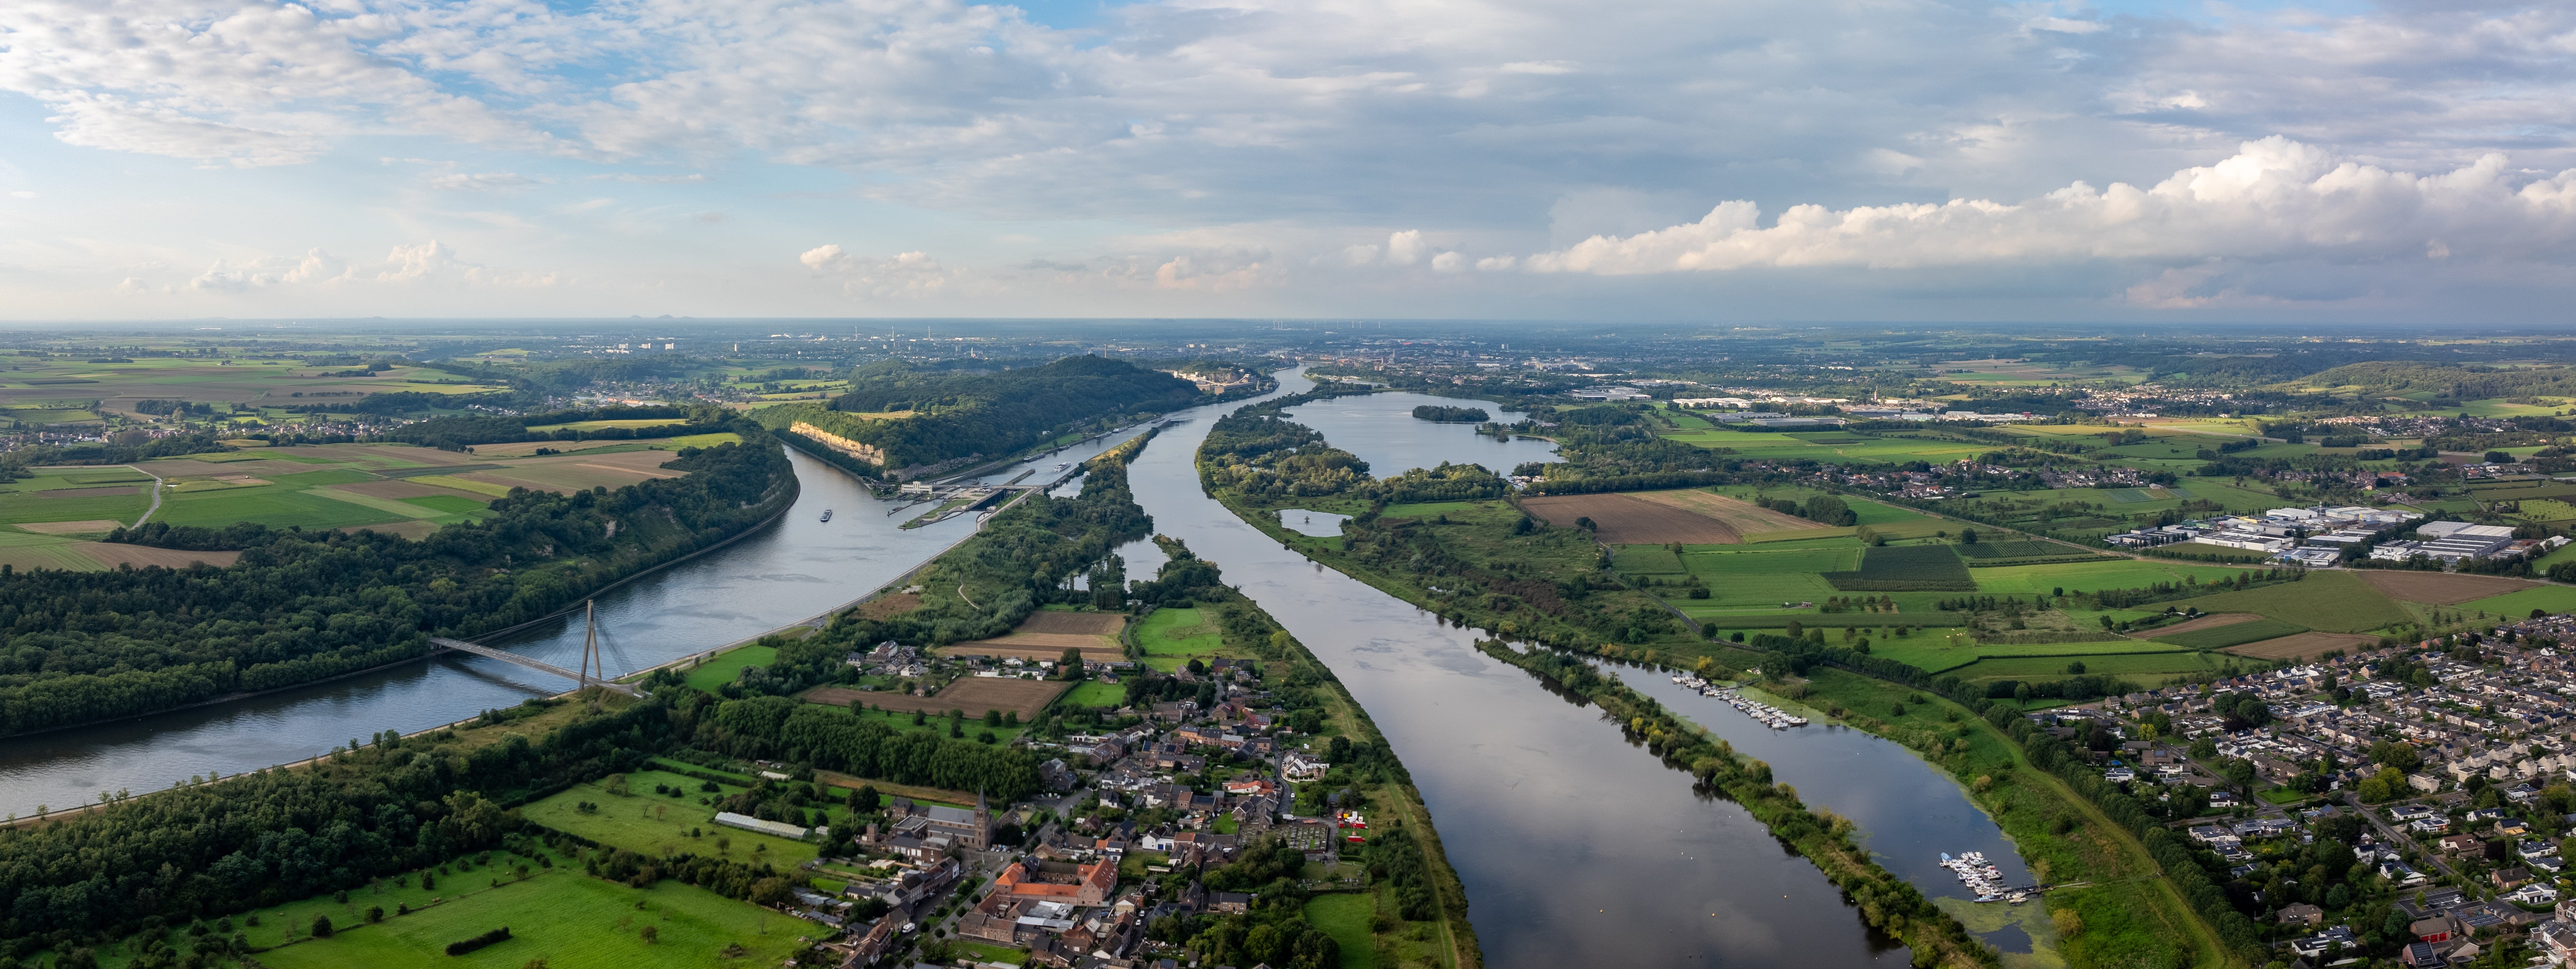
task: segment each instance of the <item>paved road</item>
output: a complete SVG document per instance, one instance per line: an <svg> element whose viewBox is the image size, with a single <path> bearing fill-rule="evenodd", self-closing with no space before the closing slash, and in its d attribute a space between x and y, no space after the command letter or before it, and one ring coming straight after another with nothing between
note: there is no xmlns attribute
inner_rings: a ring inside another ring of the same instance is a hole
<svg viewBox="0 0 2576 969"><path fill-rule="evenodd" d="M128 468L152 477L155 482L152 493L152 504L145 514L136 521L133 527L139 528L155 514L162 503L161 492L164 480L160 477L129 463Z"/></svg>

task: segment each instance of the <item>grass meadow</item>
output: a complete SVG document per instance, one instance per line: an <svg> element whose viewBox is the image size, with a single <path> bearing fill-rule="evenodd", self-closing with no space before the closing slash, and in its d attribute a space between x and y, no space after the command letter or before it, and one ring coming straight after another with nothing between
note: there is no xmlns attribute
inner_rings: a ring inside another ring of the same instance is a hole
<svg viewBox="0 0 2576 969"><path fill-rule="evenodd" d="M709 693L716 692L722 685L738 678L742 669L751 666L764 666L774 661L777 654L776 647L752 645L729 650L714 657L688 672L686 680L688 686Z"/></svg>
<svg viewBox="0 0 2576 969"><path fill-rule="evenodd" d="M2243 622L2155 637L2159 641L2194 650L2213 650L2271 639L2308 631L2306 627L2278 619L2261 618Z"/></svg>
<svg viewBox="0 0 2576 969"><path fill-rule="evenodd" d="M1304 910L1307 920L1317 928L1333 938L1340 946L1340 969L1374 969L1371 921L1377 913L1376 895L1368 893L1337 893L1316 896L1307 901Z"/></svg>
<svg viewBox="0 0 2576 969"><path fill-rule="evenodd" d="M598 783L584 783L523 807L523 816L531 822L652 857L678 851L748 862L766 861L782 869L816 858L816 847L808 843L714 825L715 808L699 801L738 794L745 788L720 784L721 792L702 792L705 781L665 771L649 770L627 774L628 796L613 795ZM682 793L678 798L652 793L656 783L677 787ZM577 807L582 801L599 805L594 813L582 813Z"/></svg>
<svg viewBox="0 0 2576 969"><path fill-rule="evenodd" d="M2447 608L2457 611L2489 613L2499 617L2516 618L2526 617L2534 608L2554 613L2576 611L2576 587L2558 586L2539 586L2520 591L2471 601Z"/></svg>
<svg viewBox="0 0 2576 969"><path fill-rule="evenodd" d="M2360 633L2414 620L2402 607L2346 570L2310 571L2304 580L2216 594L2170 604L2179 607L2196 607L2205 613L2248 612L2325 632Z"/></svg>
<svg viewBox="0 0 2576 969"><path fill-rule="evenodd" d="M325 939L311 939L258 954L258 960L274 969L403 969L452 966L467 969L518 969L540 958L551 969L693 969L776 965L798 947L797 936L813 934L811 925L668 879L644 890L593 878L565 866L540 872L528 880L458 898L371 925L355 919ZM445 956L444 946L506 925L511 939L461 956ZM641 936L647 926L657 934L650 943ZM295 921L282 913L275 921Z"/></svg>

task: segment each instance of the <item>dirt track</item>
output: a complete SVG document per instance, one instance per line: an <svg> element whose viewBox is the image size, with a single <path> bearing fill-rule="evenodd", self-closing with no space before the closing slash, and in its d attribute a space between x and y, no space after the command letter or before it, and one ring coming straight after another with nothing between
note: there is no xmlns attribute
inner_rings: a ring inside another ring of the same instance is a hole
<svg viewBox="0 0 2576 969"><path fill-rule="evenodd" d="M1521 499L1521 506L1553 527L1574 527L1576 519L1588 517L1594 522L1598 540L1607 544L1654 544L1677 542L1688 544L1740 544L1742 534L1726 523L1699 513L1622 494L1594 494L1590 495L1544 496Z"/></svg>

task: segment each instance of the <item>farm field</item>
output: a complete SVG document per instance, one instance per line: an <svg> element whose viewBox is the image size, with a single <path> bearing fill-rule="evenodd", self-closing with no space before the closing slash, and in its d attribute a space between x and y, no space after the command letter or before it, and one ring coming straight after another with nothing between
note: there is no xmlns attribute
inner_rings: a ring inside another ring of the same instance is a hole
<svg viewBox="0 0 2576 969"><path fill-rule="evenodd" d="M1683 598L1683 590L1667 587L1656 588L1665 598L1686 608L1717 606L1778 608L1782 603L1819 602L1838 593L1819 573L1857 569L1863 549L1853 545L1842 547L1810 547L1765 551L1756 546L1743 551L1688 551L1680 557L1683 568L1696 575L1711 592L1710 599L1694 600Z"/></svg>
<svg viewBox="0 0 2576 969"><path fill-rule="evenodd" d="M2178 650L2160 653L2081 656L2086 675L2112 675L2132 679L2144 685L2155 686L2184 675L2216 669L2203 653ZM2016 657L1984 659L1947 672L1971 681L2006 679L2026 680L2063 678L2069 663L2077 661L2078 657L2061 655L2045 657Z"/></svg>
<svg viewBox="0 0 2576 969"><path fill-rule="evenodd" d="M1629 495L1634 498L1691 512L1718 520L1739 533L1794 530L1816 527L1816 523L1784 513L1762 508L1740 499L1701 489L1687 489L1674 491L1636 492Z"/></svg>
<svg viewBox="0 0 2576 969"><path fill-rule="evenodd" d="M2372 587L2393 599L2435 605L2452 605L2537 588L2537 583L2501 577L2405 570L2358 570L2354 573Z"/></svg>
<svg viewBox="0 0 2576 969"><path fill-rule="evenodd" d="M2535 609L2551 612L2576 611L2576 587L2562 586L2531 586L2520 591L2457 603L2452 608L2503 617L2522 618Z"/></svg>
<svg viewBox="0 0 2576 969"><path fill-rule="evenodd" d="M2254 618L2244 621L2180 632L2170 632L2152 637L2157 641L2196 650L2217 650L2307 632L2306 627L2276 619Z"/></svg>
<svg viewBox="0 0 2576 969"><path fill-rule="evenodd" d="M2297 660L2311 658L2332 650L2340 650L2351 653L2376 646L2379 637L2350 634L2305 632L2289 636L2230 647L2222 651L2229 654L2267 660Z"/></svg>
<svg viewBox="0 0 2576 969"><path fill-rule="evenodd" d="M660 438L632 439L593 439L581 441L539 441L480 444L470 447L471 454L481 459L533 456L535 451L543 448L564 455L591 455L649 450L669 451L687 447L709 447L723 443L739 443L740 436L727 432ZM653 426L668 425L671 421L646 421Z"/></svg>
<svg viewBox="0 0 2576 969"><path fill-rule="evenodd" d="M1980 568L1969 570L1980 592L2003 594L2046 594L2057 588L2092 590L2141 588L2164 582L2180 583L2189 578L2205 583L2234 578L2241 570L2215 566L2206 566L2138 559L2109 559L2098 562L2088 562Z"/></svg>
<svg viewBox="0 0 2576 969"><path fill-rule="evenodd" d="M1119 661L1126 657L1119 638L1128 618L1114 613L1090 613L1042 610L1032 614L1009 634L995 639L961 642L942 648L948 654L1045 661L1059 660L1067 647L1080 649L1086 661Z"/></svg>
<svg viewBox="0 0 2576 969"><path fill-rule="evenodd" d="M1144 660L1150 666L1167 671L1184 666L1190 658L1209 658L1230 654L1225 649L1220 631L1210 615L1199 609L1156 609L1138 625L1135 638L1145 655Z"/></svg>
<svg viewBox="0 0 2576 969"><path fill-rule="evenodd" d="M1906 434L1882 434L1834 431L1797 433L1750 432L1709 427L1658 432L1662 438L1701 447L1730 449L1746 459L1789 459L1890 464L1921 460L1939 465L1995 449L1992 444L1937 439Z"/></svg>
<svg viewBox="0 0 2576 969"><path fill-rule="evenodd" d="M764 666L774 661L777 654L776 647L753 645L727 651L707 660L687 673L686 682L689 687L713 694L724 684L738 679L742 670L750 666Z"/></svg>
<svg viewBox="0 0 2576 969"><path fill-rule="evenodd" d="M94 363L82 354L63 357L11 357L12 370L0 371L0 406L64 414L54 420L96 420L95 413L73 418L82 409L62 407L67 402L99 401L99 409L130 415L141 399L176 399L199 403L253 407L307 402L315 398L339 400L386 392L453 394L507 390L502 386L475 385L456 375L427 368L398 366L366 376L337 376L351 369L343 366L304 366L301 360L232 359L215 360L198 357L142 357L124 362Z"/></svg>
<svg viewBox="0 0 2576 969"><path fill-rule="evenodd" d="M1943 545L1876 546L1866 550L1859 570L1826 573L1821 578L1843 591L1885 591L1970 590L1975 588L1965 564L1949 546Z"/></svg>
<svg viewBox="0 0 2576 969"><path fill-rule="evenodd" d="M1315 896L1306 902L1304 909L1307 919L1317 929L1332 937L1340 948L1339 969L1371 969L1375 965L1371 921L1378 913L1376 895L1369 893L1334 893Z"/></svg>
<svg viewBox="0 0 2576 969"><path fill-rule="evenodd" d="M611 795L599 782L583 783L525 806L521 811L528 821L651 857L684 852L754 863L765 861L783 869L815 858L817 849L809 843L713 825L716 808L700 803L700 798L720 798L743 792L744 788L719 784L721 792L702 792L703 785L711 782L655 769L627 773L628 796ZM677 797L653 794L655 784L669 785L683 792ZM582 801L598 805L595 813L583 813L577 808Z"/></svg>
<svg viewBox="0 0 2576 969"><path fill-rule="evenodd" d="M328 939L310 940L258 954L261 962L277 969L340 969L351 966L390 969L455 966L470 969L517 969L541 961L551 969L647 969L774 966L798 948L797 921L669 879L643 890L586 876L565 866L540 871L526 881L483 890L371 925L358 918L333 918L338 930ZM510 939L461 956L445 956L444 946L504 926L512 930ZM649 925L657 936L648 944L639 935ZM290 922L293 916L282 915L263 921Z"/></svg>
<svg viewBox="0 0 2576 969"><path fill-rule="evenodd" d="M1117 708L1124 705L1126 692L1123 685L1089 681L1081 683L1064 696L1062 702L1069 706Z"/></svg>
<svg viewBox="0 0 2576 969"><path fill-rule="evenodd" d="M1020 722L1030 722L1069 687L1066 680L1034 680L1012 677L967 677L958 679L933 696L924 697L885 691L864 691L835 687L817 687L801 695L808 702L845 708L854 702L863 702L874 709L904 714L922 712L937 716L952 710L961 711L967 719L980 721L988 709L1018 714ZM901 726L910 727L908 717Z"/></svg>
<svg viewBox="0 0 2576 969"><path fill-rule="evenodd" d="M1553 527L1574 527L1580 517L1594 521L1597 539L1606 544L1645 544L1675 542L1690 544L1734 544L1742 542L1742 533L1728 523L1697 512L1620 493L1530 497L1521 500L1521 506Z"/></svg>
<svg viewBox="0 0 2576 969"><path fill-rule="evenodd" d="M1936 674L1988 658L2059 657L2061 667L2068 657L2180 653L2182 648L2167 644L2135 640L2030 644L1995 644L1951 643L1937 637L1926 639L1923 632L1913 637L1887 640L1883 645L1873 644L1873 655L1914 666Z"/></svg>
<svg viewBox="0 0 2576 969"><path fill-rule="evenodd" d="M2222 593L2170 603L2177 608L2195 607L2205 612L2250 612L2324 632L2358 633L2413 621L2411 614L2350 571L2330 570L2308 572L2304 580Z"/></svg>

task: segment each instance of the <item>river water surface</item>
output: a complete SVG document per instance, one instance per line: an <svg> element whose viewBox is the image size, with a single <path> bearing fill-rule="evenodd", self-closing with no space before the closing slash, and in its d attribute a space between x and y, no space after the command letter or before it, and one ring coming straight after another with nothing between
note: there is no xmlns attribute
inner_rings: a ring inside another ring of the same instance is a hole
<svg viewBox="0 0 2576 969"><path fill-rule="evenodd" d="M1596 965L1903 966L1906 950L1870 932L1819 873L1733 804L1694 794L1688 776L1666 768L1591 708L1475 651L1475 635L1277 546L1200 491L1192 458L1212 419L1241 401L1181 414L1132 466L1133 490L1162 533L1182 539L1272 613L1337 672L1392 742L1422 791L1465 887L1488 964L1501 969ZM307 757L374 730L421 730L566 687L546 675L484 658L452 656L231 703L0 742L0 807L24 814L40 803L63 807L121 787L143 792L212 770L230 774ZM916 511L878 500L830 466L793 454L804 493L787 516L742 541L613 590L598 599L611 671L637 669L796 622L867 593L972 532L971 517L906 532L895 526ZM1732 710L1631 670L1636 685L1765 759L1809 801L1856 818L1889 866L1932 894L1955 893L1936 852L1977 849L2004 863L2014 856L1950 781L1895 746L1848 731L1815 727L1782 733L1756 730ZM1549 453L1544 441L1501 442L1410 417L1414 394L1304 405L1295 414L1387 475L1442 460L1478 462L1499 471ZM582 626L562 620L495 643L568 668L578 662ZM1124 433L1030 462L1036 482L1127 437ZM1150 576L1162 557L1149 542L1128 547L1130 577ZM1281 394L1311 387L1302 377L1283 375ZM1010 480L1017 467L981 479Z"/></svg>

